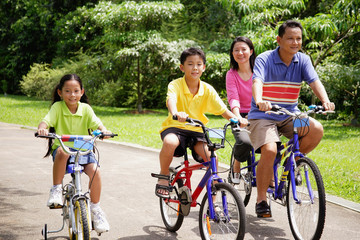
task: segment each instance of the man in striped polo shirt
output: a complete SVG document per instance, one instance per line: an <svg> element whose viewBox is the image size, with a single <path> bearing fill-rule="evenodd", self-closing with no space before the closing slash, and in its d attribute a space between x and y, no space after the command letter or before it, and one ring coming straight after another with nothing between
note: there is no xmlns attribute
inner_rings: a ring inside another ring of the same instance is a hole
<svg viewBox="0 0 360 240"><path fill-rule="evenodd" d="M250 137L255 150L261 151L261 155L259 163L257 167L257 194L256 213L258 217L271 217L271 211L266 199L266 192L270 184L272 186L273 166L274 161L277 151L277 144L281 142L279 133L283 134L286 138L291 138L293 134L293 126L291 117L285 115L265 114L265 111L271 110L272 104L276 104L287 109L292 112L299 111L297 104L302 81L307 82L326 110L334 110L335 106L329 99L324 87L319 78L311 62L310 57L300 52L302 44L302 38L303 28L299 22L288 20L282 24L279 28L277 39L278 47L274 50L264 52L257 57L255 62L253 78L253 85L252 89L253 95L250 111L248 117L250 123L249 130L251 132ZM308 153L314 149L319 143L323 135L323 127L319 122L310 117L310 130L303 134L299 130L299 137L302 137L300 148L301 152Z"/></svg>

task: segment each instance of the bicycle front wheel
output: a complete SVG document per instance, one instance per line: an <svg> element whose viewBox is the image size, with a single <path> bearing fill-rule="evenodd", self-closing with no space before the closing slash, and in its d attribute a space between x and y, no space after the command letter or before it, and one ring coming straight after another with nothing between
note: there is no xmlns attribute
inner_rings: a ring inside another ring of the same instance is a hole
<svg viewBox="0 0 360 240"><path fill-rule="evenodd" d="M287 195L287 209L290 226L292 233L295 239L301 239L305 240L310 239L314 240L320 238L322 234L325 222L326 207L325 192L324 186L320 172L316 164L310 159L306 157L300 159L296 162L295 175L296 194L299 201L297 203L293 196L293 191L290 180L289 181Z"/></svg>
<svg viewBox="0 0 360 240"><path fill-rule="evenodd" d="M90 230L91 232L90 225L88 216L88 210L86 202L84 199L80 199L75 202L74 208L75 216L75 227L76 231L75 235L77 240L89 240L90 238Z"/></svg>
<svg viewBox="0 0 360 240"><path fill-rule="evenodd" d="M181 212L181 205L178 197L175 190L173 188L173 191L169 192L170 196L170 198L168 199L160 198L160 208L162 219L167 229L172 232L176 232L181 226L183 222L184 216ZM181 186L182 188L183 184L182 180L178 180L177 183L177 191Z"/></svg>
<svg viewBox="0 0 360 240"><path fill-rule="evenodd" d="M225 183L216 183L212 193L215 212L215 218L210 220L209 205L207 194L205 194L201 204L199 216L199 226L202 239L217 239L226 240L243 239L245 234L246 220L245 207L241 198L237 191L229 184Z"/></svg>

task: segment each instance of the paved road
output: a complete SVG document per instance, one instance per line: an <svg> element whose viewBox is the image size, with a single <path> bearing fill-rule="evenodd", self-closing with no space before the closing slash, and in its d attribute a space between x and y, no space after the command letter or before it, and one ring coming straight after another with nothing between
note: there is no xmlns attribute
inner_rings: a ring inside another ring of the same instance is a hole
<svg viewBox="0 0 360 240"><path fill-rule="evenodd" d="M199 207L193 209L189 216L185 218L183 225L177 233L171 233L166 230L162 222L159 210L158 198L154 194L155 179L151 178L150 172L158 172L158 152L144 149L109 143L99 143L101 171L103 182L103 187L101 204L108 217L111 227L110 232L97 236L93 230L92 239L132 240L179 239L200 239L198 227L198 217ZM2 154L0 162L0 240L17 239L42 239L41 230L46 222L51 230L61 227L60 210L49 210L46 205L52 177L52 161L48 158L42 158L46 148L46 141L42 139L37 139L33 137L34 130L23 129L15 125L0 123L0 147ZM264 220L256 218L254 212L254 197L247 208L247 231L245 239L263 240L268 239L292 239L285 208L273 204L273 218ZM328 203L326 224L322 238L328 240L337 239L360 239L360 213ZM49 239L68 239L68 234L66 229L58 233L49 235ZM83 185L87 185L86 178L85 174ZM193 177L199 177L195 173Z"/></svg>

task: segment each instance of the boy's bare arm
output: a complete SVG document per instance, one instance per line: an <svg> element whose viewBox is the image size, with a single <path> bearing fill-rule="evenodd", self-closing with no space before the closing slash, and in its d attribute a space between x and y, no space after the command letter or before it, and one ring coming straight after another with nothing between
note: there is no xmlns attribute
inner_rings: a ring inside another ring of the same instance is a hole
<svg viewBox="0 0 360 240"><path fill-rule="evenodd" d="M185 122L188 116L188 114L184 112L178 112L177 110L176 101L170 98L167 100L167 104L168 110L171 115L172 116L176 115L178 119L177 120L181 122Z"/></svg>

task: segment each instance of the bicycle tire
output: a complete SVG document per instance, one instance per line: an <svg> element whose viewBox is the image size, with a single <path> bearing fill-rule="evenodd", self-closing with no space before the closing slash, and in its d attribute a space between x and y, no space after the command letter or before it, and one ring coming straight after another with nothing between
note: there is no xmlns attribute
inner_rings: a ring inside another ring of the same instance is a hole
<svg viewBox="0 0 360 240"><path fill-rule="evenodd" d="M185 216L181 214L181 206L180 202L172 202L167 200L169 199L160 198L160 208L162 219L167 229L172 232L176 232L181 226L183 222L184 217ZM168 193L170 194L170 198L173 200L179 200L179 199L176 193L175 189ZM174 187L178 189L183 186L183 182L179 179Z"/></svg>
<svg viewBox="0 0 360 240"><path fill-rule="evenodd" d="M234 176L233 167L234 164L236 160L235 161L234 154L234 148L232 151L231 158L231 162L229 174L228 179L231 184L237 189L240 195L243 200L245 208L248 204L251 196L252 188L252 184L253 174L252 169L251 167L241 170L241 175L240 182L241 183L237 184L232 183L231 176L231 175ZM246 162L248 167L249 166L253 163L252 162L251 157L249 157Z"/></svg>
<svg viewBox="0 0 360 240"><path fill-rule="evenodd" d="M90 238L90 231L91 231L89 222L87 205L84 199L77 199L79 200L75 201L74 207L75 217L75 226L77 230L76 237L77 240L89 240Z"/></svg>
<svg viewBox="0 0 360 240"><path fill-rule="evenodd" d="M315 240L320 239L324 228L326 211L326 203L324 186L320 172L316 164L310 158L304 157L296 161L295 176L299 173L301 174L301 181L297 181L296 188L297 196L301 203L297 204L293 197L291 182L288 182L287 201L287 210L290 227L293 235L295 239L310 239ZM309 181L315 196L313 203L311 201L307 185L307 181L305 177L305 171L308 171Z"/></svg>
<svg viewBox="0 0 360 240"><path fill-rule="evenodd" d="M231 185L227 183L216 183L214 186L212 196L213 194L213 200L214 206L218 205L223 212L217 212L218 219L209 219L209 207L207 193L205 195L203 199L200 207L199 218L199 225L201 237L203 240L214 239L219 239L223 240L230 239L238 239L236 240L244 239L246 224L246 220L245 207L243 202L239 194L235 188ZM226 203L228 212L228 216L227 218L223 208L223 196L226 196Z"/></svg>

